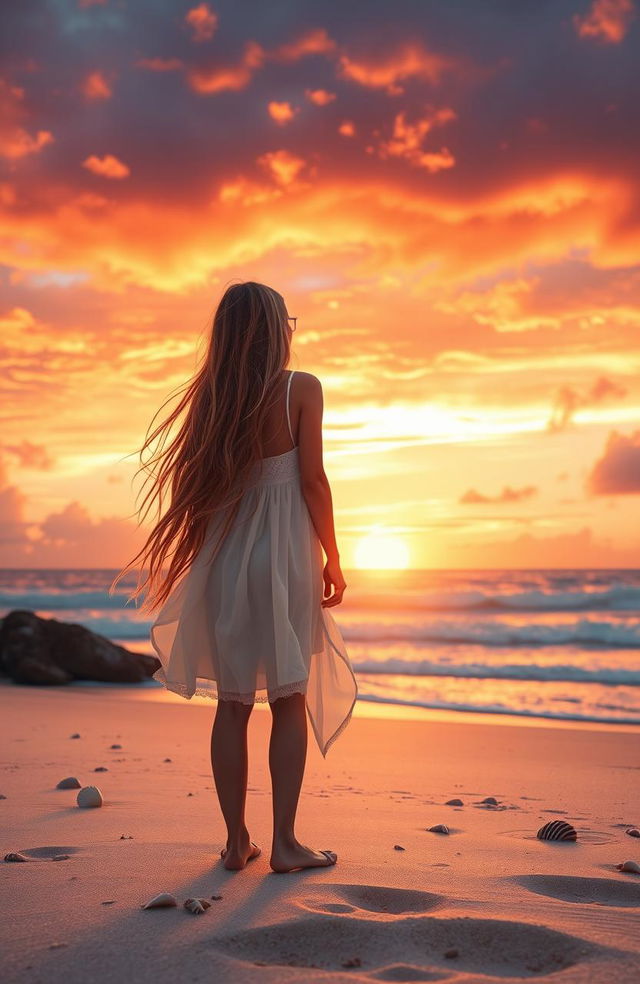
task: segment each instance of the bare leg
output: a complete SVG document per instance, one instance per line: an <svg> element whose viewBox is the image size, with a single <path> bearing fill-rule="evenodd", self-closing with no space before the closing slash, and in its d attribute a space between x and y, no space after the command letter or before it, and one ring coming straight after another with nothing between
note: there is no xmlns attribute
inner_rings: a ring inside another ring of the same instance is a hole
<svg viewBox="0 0 640 984"><path fill-rule="evenodd" d="M227 828L227 844L221 853L226 869L237 870L244 868L248 860L259 855L260 849L251 842L245 820L245 807L248 771L247 726L253 705L219 699L211 735L211 758L213 775L220 804Z"/></svg>
<svg viewBox="0 0 640 984"><path fill-rule="evenodd" d="M272 780L273 800L273 841L270 863L273 871L284 872L297 868L328 866L335 863L337 856L333 851L314 851L298 842L294 833L295 818L305 765L307 745L307 728L305 698L302 693L274 700L270 705L273 717L269 753L269 763Z"/></svg>

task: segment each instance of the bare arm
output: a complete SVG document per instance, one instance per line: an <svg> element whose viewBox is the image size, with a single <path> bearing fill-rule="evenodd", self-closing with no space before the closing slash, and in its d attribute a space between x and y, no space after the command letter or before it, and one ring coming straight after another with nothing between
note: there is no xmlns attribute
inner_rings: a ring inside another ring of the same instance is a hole
<svg viewBox="0 0 640 984"><path fill-rule="evenodd" d="M304 385L300 389L300 412L298 438L301 481L302 490L312 521L328 559L324 571L325 595L323 606L330 607L340 603L346 584L340 567L338 546L336 541L331 490L323 465L322 437L323 396L320 380L309 374L304 374Z"/></svg>

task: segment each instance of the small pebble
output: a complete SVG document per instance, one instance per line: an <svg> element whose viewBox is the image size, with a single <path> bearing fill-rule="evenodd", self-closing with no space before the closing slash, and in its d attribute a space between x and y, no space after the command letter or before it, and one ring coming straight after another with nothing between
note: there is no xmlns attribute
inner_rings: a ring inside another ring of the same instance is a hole
<svg viewBox="0 0 640 984"><path fill-rule="evenodd" d="M97 787L91 785L80 788L76 799L78 807L83 808L98 808L103 806L103 798L101 792Z"/></svg>
<svg viewBox="0 0 640 984"><path fill-rule="evenodd" d="M402 846L397 844L394 845L394 850L400 851L404 851L406 849Z"/></svg>
<svg viewBox="0 0 640 984"><path fill-rule="evenodd" d="M123 745L115 743L110 746L111 749L121 749Z"/></svg>
<svg viewBox="0 0 640 984"><path fill-rule="evenodd" d="M224 897L221 895L213 895L209 897L213 900L220 900Z"/></svg>
<svg viewBox="0 0 640 984"><path fill-rule="evenodd" d="M0 799L5 800L3 799L7 799L6 795L2 794L0 794Z"/></svg>
<svg viewBox="0 0 640 984"><path fill-rule="evenodd" d="M4 862L27 862L31 859L20 852L10 852L4 856Z"/></svg>
<svg viewBox="0 0 640 984"><path fill-rule="evenodd" d="M78 733L75 733L70 736L71 739L78 739L82 736Z"/></svg>
<svg viewBox="0 0 640 984"><path fill-rule="evenodd" d="M105 900L100 903L103 905L108 905L115 904L116 900Z"/></svg>
<svg viewBox="0 0 640 984"><path fill-rule="evenodd" d="M95 767L93 771L100 772L104 772L108 771L108 768L103 766Z"/></svg>
<svg viewBox="0 0 640 984"><path fill-rule="evenodd" d="M437 824L429 828L427 828L428 832L433 832L448 835L450 832L448 826L444 824Z"/></svg>
<svg viewBox="0 0 640 984"><path fill-rule="evenodd" d="M636 828L633 827L626 830L626 834L632 837L636 837L636 838L640 837L640 829Z"/></svg>
<svg viewBox="0 0 640 984"><path fill-rule="evenodd" d="M498 800L494 797L490 796L481 800L481 804L496 806L498 805Z"/></svg>
<svg viewBox="0 0 640 984"><path fill-rule="evenodd" d="M464 805L462 800L458 798L454 798L447 801L446 801L445 805L456 806L462 806Z"/></svg>
<svg viewBox="0 0 640 984"><path fill-rule="evenodd" d="M616 868L624 872L628 872L636 874L640 874L640 863L633 860L627 860L622 863L616 865Z"/></svg>
<svg viewBox="0 0 640 984"><path fill-rule="evenodd" d="M170 758L166 758L163 760L166 764L166 762L172 762L172 759Z"/></svg>
<svg viewBox="0 0 640 984"><path fill-rule="evenodd" d="M77 788L81 788L81 784L77 778L78 777L66 777L58 782L56 788L61 789Z"/></svg>
<svg viewBox="0 0 640 984"><path fill-rule="evenodd" d="M194 795L193 792L190 792L186 795L188 796L192 796Z"/></svg>
<svg viewBox="0 0 640 984"><path fill-rule="evenodd" d="M361 967L362 963L361 959L358 957L354 957L346 960L342 962L342 967L347 968L354 968Z"/></svg>
<svg viewBox="0 0 640 984"><path fill-rule="evenodd" d="M119 839L133 839L133 835L126 835L122 834Z"/></svg>

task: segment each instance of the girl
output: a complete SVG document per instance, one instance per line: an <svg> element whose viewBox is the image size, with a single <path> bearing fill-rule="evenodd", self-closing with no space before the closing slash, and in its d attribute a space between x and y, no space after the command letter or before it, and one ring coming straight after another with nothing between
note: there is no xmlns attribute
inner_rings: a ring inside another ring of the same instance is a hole
<svg viewBox="0 0 640 984"><path fill-rule="evenodd" d="M160 610L151 628L151 641L161 665L153 677L184 698L201 695L218 699L211 739L212 772L227 831L227 843L221 854L226 869L241 869L261 851L251 840L245 821L247 774L247 723L255 700L269 700L272 716L269 758L273 799L273 832L270 866L276 872L335 864L335 851L311 849L296 840L294 825L307 752L307 712L322 756L350 721L358 690L343 639L328 609L342 602L345 585L335 536L331 493L322 462L322 388L319 380L309 373L287 370L296 318L289 318L282 295L265 285L251 281L228 286L215 312L206 358L176 408L145 442L142 451L162 434L161 450L150 462L159 464L152 501L170 484L171 502L142 549L116 580L143 554L148 563L146 607ZM184 418L175 439L163 448L170 426L184 410ZM161 576L162 565L175 543L166 577Z"/></svg>

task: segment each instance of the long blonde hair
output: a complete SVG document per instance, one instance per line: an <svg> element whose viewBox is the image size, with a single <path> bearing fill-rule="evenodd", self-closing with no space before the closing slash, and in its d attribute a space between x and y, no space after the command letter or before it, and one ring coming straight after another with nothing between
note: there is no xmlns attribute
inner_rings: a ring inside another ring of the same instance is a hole
<svg viewBox="0 0 640 984"><path fill-rule="evenodd" d="M260 441L266 414L278 398L280 377L290 358L290 338L285 301L277 291L263 284L247 280L227 287L215 311L207 350L200 369L176 391L186 390L175 409L149 434L155 418L165 405L154 415L139 453L141 466L136 472L148 473L142 488L151 479L152 485L139 509L145 519L156 500L159 516L166 491L170 486L170 504L164 516L157 520L144 546L111 583L109 593L141 557L141 568L148 564L148 577L128 599L136 599L145 587L146 595L142 610L152 613L165 602L178 578L188 569L204 542L211 518L227 511L218 540L220 544L235 518L255 462L261 457ZM177 435L164 447L173 424L184 413ZM144 463L143 454L158 439L160 448ZM161 573L174 544L166 577Z"/></svg>

